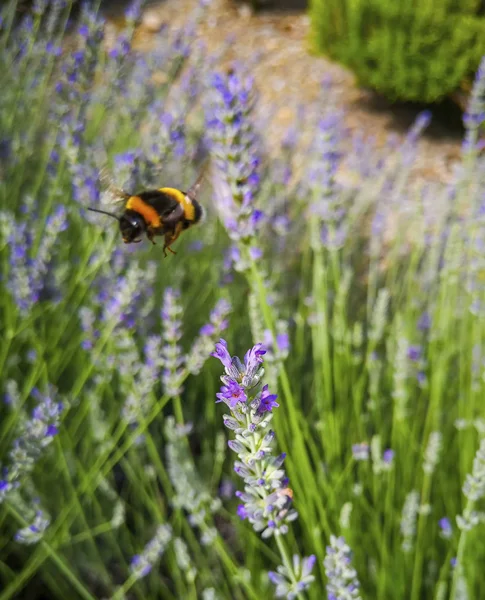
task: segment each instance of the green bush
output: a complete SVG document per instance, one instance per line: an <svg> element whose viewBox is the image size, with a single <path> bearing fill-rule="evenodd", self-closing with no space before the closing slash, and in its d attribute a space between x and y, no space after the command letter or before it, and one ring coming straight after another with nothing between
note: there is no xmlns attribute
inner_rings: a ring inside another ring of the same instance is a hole
<svg viewBox="0 0 485 600"><path fill-rule="evenodd" d="M353 70L360 84L372 88L393 100L432 102L439 100L457 89L464 78L475 71L485 50L485 17L481 14L480 3L475 0L460 2L444 2L440 0L421 0L405 6L392 0L313 0L311 6L314 41L317 48Z"/></svg>

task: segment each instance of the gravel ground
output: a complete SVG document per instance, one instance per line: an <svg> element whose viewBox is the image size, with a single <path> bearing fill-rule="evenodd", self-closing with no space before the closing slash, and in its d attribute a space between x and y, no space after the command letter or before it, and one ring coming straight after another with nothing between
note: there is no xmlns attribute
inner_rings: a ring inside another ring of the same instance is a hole
<svg viewBox="0 0 485 600"><path fill-rule="evenodd" d="M353 132L360 132L375 139L377 146L382 145L391 132L401 138L418 112L416 107L391 105L371 92L357 87L352 74L345 68L323 57L311 54L309 39L310 28L308 16L301 12L270 12L253 14L247 5L237 5L229 0L213 0L209 9L209 16L196 33L197 38L204 41L210 51L217 50L225 39L230 37L232 41L221 62L228 64L234 60L243 62L252 61L251 71L254 76L260 99L260 107L271 112L274 118L267 136L272 150L277 151L286 127L295 119L296 112L301 105L306 110L315 110L324 100L321 82L330 76L332 83L332 100L345 111L345 124ZM420 143L418 163L413 175L419 180L447 182L451 176L452 165L459 157L462 134L456 110L450 102L446 107L442 107ZM164 23L170 28L179 28L195 4L195 0L166 0L162 2L152 2L144 12L143 21L137 35L137 44L146 46Z"/></svg>

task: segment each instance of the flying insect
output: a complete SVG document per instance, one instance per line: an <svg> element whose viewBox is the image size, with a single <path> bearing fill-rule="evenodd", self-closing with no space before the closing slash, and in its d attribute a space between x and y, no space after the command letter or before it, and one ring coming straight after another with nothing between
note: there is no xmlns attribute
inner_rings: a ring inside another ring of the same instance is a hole
<svg viewBox="0 0 485 600"><path fill-rule="evenodd" d="M167 257L167 250L176 255L171 246L178 238L183 231L200 222L204 215L204 211L197 199L197 195L204 177L205 169L203 169L195 181L185 193L177 188L166 187L141 191L132 195L114 186L106 172L102 172L100 176L101 181L106 184L112 196L124 202L124 210L120 215L92 207L88 207L90 211L108 215L118 220L123 242L128 244L141 242L144 235L155 245L155 236L164 236L163 254Z"/></svg>

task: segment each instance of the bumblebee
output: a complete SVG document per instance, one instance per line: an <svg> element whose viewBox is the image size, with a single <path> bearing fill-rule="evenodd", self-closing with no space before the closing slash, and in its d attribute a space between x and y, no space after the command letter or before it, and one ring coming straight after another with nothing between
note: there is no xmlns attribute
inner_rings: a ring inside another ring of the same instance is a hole
<svg viewBox="0 0 485 600"><path fill-rule="evenodd" d="M110 216L118 220L121 234L124 243L140 243L144 234L155 245L155 236L164 236L164 255L167 256L167 250L173 254L177 254L170 248L183 231L200 222L204 215L204 210L196 198L204 176L205 168L187 192L174 188L167 187L142 191L133 195L117 188L107 179L106 172L100 176L108 186L111 194L124 202L124 210L121 215L91 207L88 210Z"/></svg>

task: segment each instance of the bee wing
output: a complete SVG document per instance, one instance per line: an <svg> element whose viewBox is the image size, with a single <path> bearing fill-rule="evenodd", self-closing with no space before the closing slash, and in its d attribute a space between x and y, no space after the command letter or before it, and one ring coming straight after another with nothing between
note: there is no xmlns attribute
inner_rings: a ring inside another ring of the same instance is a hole
<svg viewBox="0 0 485 600"><path fill-rule="evenodd" d="M117 187L113 182L113 178L111 173L106 165L100 171L98 177L102 190L103 188L104 193L108 195L112 203L118 201L127 200L131 195L120 188Z"/></svg>
<svg viewBox="0 0 485 600"><path fill-rule="evenodd" d="M187 191L186 194L191 200L196 200L200 188L205 177L206 177L210 161L209 162L209 158L204 164L201 169L197 178Z"/></svg>

